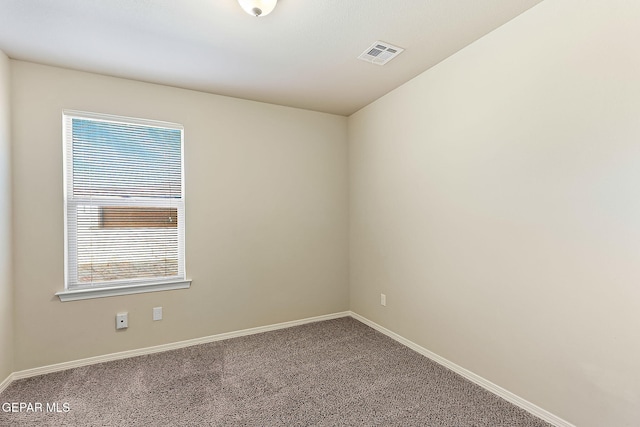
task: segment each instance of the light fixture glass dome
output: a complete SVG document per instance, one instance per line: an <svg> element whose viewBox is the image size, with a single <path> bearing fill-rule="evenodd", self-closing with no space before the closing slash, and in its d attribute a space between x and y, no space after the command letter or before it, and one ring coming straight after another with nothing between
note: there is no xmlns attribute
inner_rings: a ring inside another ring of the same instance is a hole
<svg viewBox="0 0 640 427"><path fill-rule="evenodd" d="M249 14L257 17L261 16L265 16L272 12L276 6L277 0L238 0L241 7Z"/></svg>

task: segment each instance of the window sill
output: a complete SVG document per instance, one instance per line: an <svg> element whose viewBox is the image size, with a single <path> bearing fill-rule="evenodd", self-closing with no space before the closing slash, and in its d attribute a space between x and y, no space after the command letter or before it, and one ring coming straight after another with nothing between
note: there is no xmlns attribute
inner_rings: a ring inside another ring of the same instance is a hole
<svg viewBox="0 0 640 427"><path fill-rule="evenodd" d="M54 294L59 297L61 302L98 298L152 292L191 288L191 280L181 280L179 281L163 282L114 286L110 287L78 289L61 291Z"/></svg>

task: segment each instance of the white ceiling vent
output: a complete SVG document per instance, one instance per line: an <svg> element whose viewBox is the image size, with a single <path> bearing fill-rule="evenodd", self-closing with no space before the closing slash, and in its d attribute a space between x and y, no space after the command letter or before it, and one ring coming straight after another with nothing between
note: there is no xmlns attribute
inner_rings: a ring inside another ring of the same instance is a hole
<svg viewBox="0 0 640 427"><path fill-rule="evenodd" d="M392 59L404 51L404 49L381 41L376 41L358 57L358 59L380 65L384 65Z"/></svg>

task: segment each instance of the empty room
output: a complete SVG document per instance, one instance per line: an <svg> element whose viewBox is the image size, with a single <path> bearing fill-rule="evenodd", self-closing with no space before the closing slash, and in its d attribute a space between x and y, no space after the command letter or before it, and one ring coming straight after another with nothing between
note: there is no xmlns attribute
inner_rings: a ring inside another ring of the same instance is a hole
<svg viewBox="0 0 640 427"><path fill-rule="evenodd" d="M0 426L237 426L496 426L619 427L640 425L640 3L633 0L0 0Z"/></svg>

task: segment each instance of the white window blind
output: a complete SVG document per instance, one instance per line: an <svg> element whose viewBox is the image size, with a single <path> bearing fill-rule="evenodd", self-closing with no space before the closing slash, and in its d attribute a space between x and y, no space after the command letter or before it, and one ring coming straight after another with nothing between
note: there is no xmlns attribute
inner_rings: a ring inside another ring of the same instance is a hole
<svg viewBox="0 0 640 427"><path fill-rule="evenodd" d="M70 290L167 282L185 279L184 238L183 127L176 124L87 113L64 111L63 118L65 149L66 262L66 289Z"/></svg>

